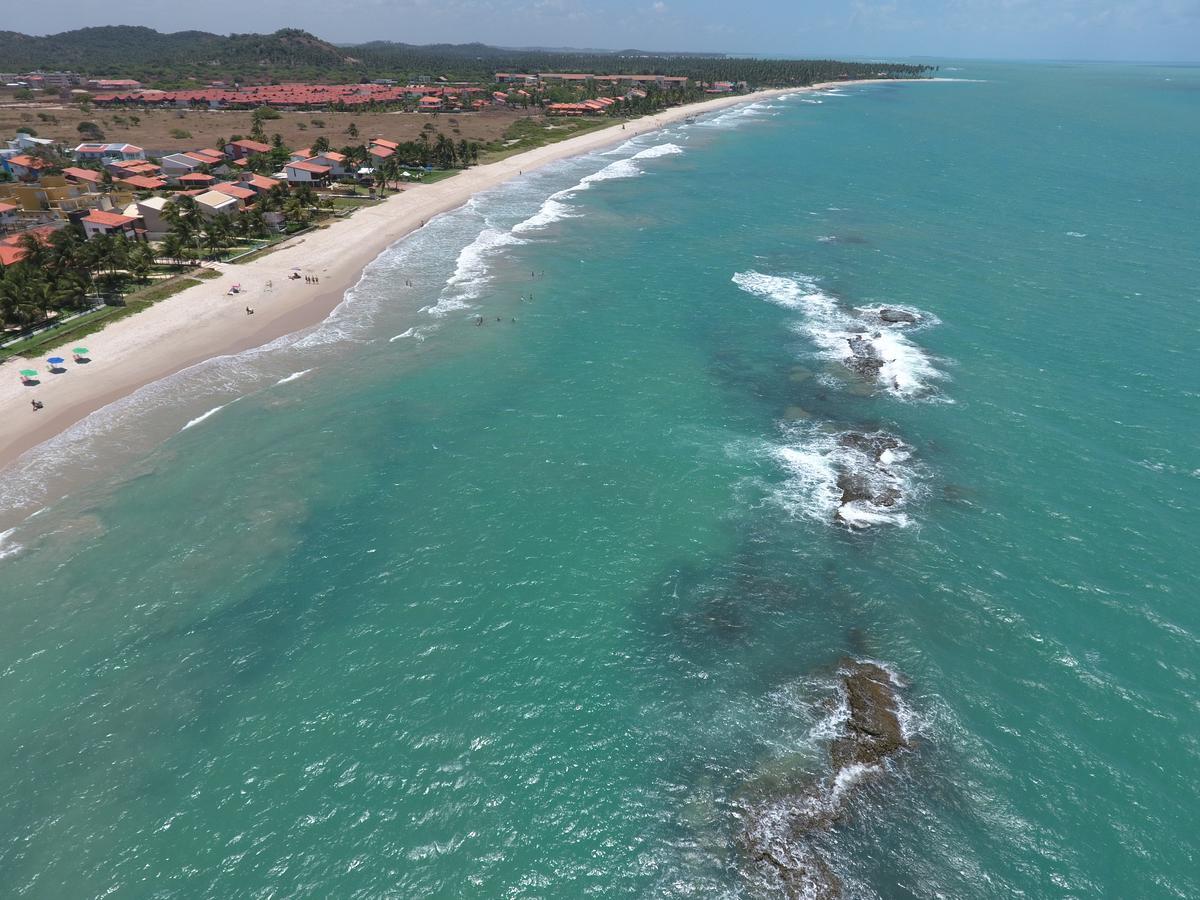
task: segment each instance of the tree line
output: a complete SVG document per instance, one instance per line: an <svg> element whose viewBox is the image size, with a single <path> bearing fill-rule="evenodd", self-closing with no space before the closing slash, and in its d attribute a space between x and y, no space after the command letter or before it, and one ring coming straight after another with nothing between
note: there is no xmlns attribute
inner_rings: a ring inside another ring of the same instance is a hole
<svg viewBox="0 0 1200 900"><path fill-rule="evenodd" d="M298 29L284 29L271 34L236 34L225 36L196 31L165 34L141 26L104 26L38 37L0 31L0 58L7 67L23 71L35 68L73 68L94 76L130 77L165 87L180 87L219 78L229 83L260 83L277 79L344 82L389 78L402 81L419 76L490 83L496 71L529 72L591 72L597 74L680 74L699 81L746 81L755 86L798 86L843 77L916 77L930 70L929 66L881 62L866 63L831 60L740 58L714 54L645 54L634 50L617 53L586 51L510 50L479 44L423 46L379 41L353 46L336 46Z"/></svg>

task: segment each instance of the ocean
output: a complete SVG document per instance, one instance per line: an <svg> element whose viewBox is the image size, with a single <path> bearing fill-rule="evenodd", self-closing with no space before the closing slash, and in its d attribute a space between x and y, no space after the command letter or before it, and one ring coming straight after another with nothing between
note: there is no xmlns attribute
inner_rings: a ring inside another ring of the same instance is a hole
<svg viewBox="0 0 1200 900"><path fill-rule="evenodd" d="M544 169L474 199L383 254L319 329L186 371L89 418L0 483L6 503L36 499L46 478L70 478L72 491L0 538L0 881L7 897L1096 897L1199 897L1200 619L1194 563L1200 528L1200 367L1197 362L1200 67L946 63L937 83L854 86L757 102ZM869 737L847 667L868 663L895 740L875 759L846 754L846 741Z"/></svg>

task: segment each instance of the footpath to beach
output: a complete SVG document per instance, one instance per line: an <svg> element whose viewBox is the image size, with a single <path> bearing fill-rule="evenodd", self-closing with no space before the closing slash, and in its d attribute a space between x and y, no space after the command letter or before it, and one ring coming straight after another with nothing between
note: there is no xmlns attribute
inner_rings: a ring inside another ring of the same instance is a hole
<svg viewBox="0 0 1200 900"><path fill-rule="evenodd" d="M246 264L220 266L220 276L175 295L134 316L122 319L85 339L92 359L87 365L69 365L66 374L43 374L39 386L27 387L18 380L19 359L0 367L0 470L95 411L145 386L212 357L240 352L319 324L359 279L365 266L390 246L437 215L459 207L473 195L551 163L605 147L695 115L802 90L813 91L846 84L836 83L726 97L670 109L643 119L606 128L469 169L446 181L414 186L346 219L279 245L271 252ZM294 268L319 278L319 285L287 278ZM42 357L71 356L72 341L43 353ZM233 284L241 284L242 292L231 297L226 293ZM35 413L30 401L36 397L45 406Z"/></svg>

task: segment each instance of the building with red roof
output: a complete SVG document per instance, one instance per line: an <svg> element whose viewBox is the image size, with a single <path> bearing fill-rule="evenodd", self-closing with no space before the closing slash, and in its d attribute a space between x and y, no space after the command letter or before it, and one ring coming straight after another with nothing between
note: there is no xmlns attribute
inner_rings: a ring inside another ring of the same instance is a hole
<svg viewBox="0 0 1200 900"><path fill-rule="evenodd" d="M24 154L18 154L4 159L4 164L16 179L26 181L36 180L44 169L48 168L48 164L42 159Z"/></svg>
<svg viewBox="0 0 1200 900"><path fill-rule="evenodd" d="M285 166L285 170L288 182L292 185L301 184L312 184L325 183L331 171L330 167L303 160L298 160L289 163Z"/></svg>
<svg viewBox="0 0 1200 900"><path fill-rule="evenodd" d="M144 160L146 156L145 150L135 145L123 143L85 142L77 146L72 152L77 161L92 161L105 162L119 160Z"/></svg>
<svg viewBox="0 0 1200 900"><path fill-rule="evenodd" d="M141 222L140 218L102 210L93 210L81 220L86 236L89 240L98 235L123 235L129 239L137 239L137 225Z"/></svg>
<svg viewBox="0 0 1200 900"><path fill-rule="evenodd" d="M118 179L119 184L126 185L137 190L159 190L166 187L167 183L165 179L140 175L129 175Z"/></svg>
<svg viewBox="0 0 1200 900"><path fill-rule="evenodd" d="M342 175L347 171L345 166L346 160L346 156L336 151L325 151L309 158L307 161L318 165L328 166L330 170L330 174L335 177Z"/></svg>
<svg viewBox="0 0 1200 900"><path fill-rule="evenodd" d="M239 140L227 142L225 146L225 152L232 160L241 160L257 154L269 152L271 149L270 145L249 139L239 139Z"/></svg>
<svg viewBox="0 0 1200 900"><path fill-rule="evenodd" d="M254 201L258 195L254 189L248 188L236 183L220 183L213 186L213 190L217 191L240 200L244 203L249 203Z"/></svg>
<svg viewBox="0 0 1200 900"><path fill-rule="evenodd" d="M57 229L52 226L40 226L0 238L0 264L7 266L17 263L28 254L23 246L25 237L29 235L44 245L48 244L50 235Z"/></svg>
<svg viewBox="0 0 1200 900"><path fill-rule="evenodd" d="M195 172L180 176L176 180L182 185L189 188L205 187L212 184L218 180L215 177L204 173Z"/></svg>
<svg viewBox="0 0 1200 900"><path fill-rule="evenodd" d="M0 230L9 230L16 227L17 216L21 208L14 204L0 202Z"/></svg>
<svg viewBox="0 0 1200 900"><path fill-rule="evenodd" d="M77 183L92 185L98 185L102 183L103 179L102 173L89 169L74 167L68 167L63 170L64 176L70 181Z"/></svg>
<svg viewBox="0 0 1200 900"><path fill-rule="evenodd" d="M244 173L241 177L241 183L247 185L260 195L269 191L279 185L283 183L279 180L256 174L250 173Z"/></svg>

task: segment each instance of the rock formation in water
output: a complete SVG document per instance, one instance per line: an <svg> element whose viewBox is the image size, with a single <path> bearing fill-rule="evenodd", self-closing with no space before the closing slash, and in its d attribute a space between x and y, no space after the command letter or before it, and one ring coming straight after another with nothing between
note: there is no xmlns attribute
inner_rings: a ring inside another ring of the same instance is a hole
<svg viewBox="0 0 1200 900"><path fill-rule="evenodd" d="M915 324L919 321L919 317L906 311L885 307L879 310L878 315L881 320L890 324Z"/></svg>
<svg viewBox="0 0 1200 900"><path fill-rule="evenodd" d="M830 745L830 759L838 772L854 765L875 767L908 745L900 719L897 685L891 674L877 664L857 661L846 657L839 662L839 671L850 711L843 731Z"/></svg>
<svg viewBox="0 0 1200 900"><path fill-rule="evenodd" d="M899 439L891 435L880 432L869 434L858 432L848 432L839 437L839 444L844 447L854 449L868 456L876 462L880 462L884 453L902 448L903 444Z"/></svg>
<svg viewBox="0 0 1200 900"><path fill-rule="evenodd" d="M866 506L881 512L904 504L905 480L890 469L891 464L905 455L905 445L897 438L883 432L868 433L848 432L838 438L839 445L845 452L837 457L838 471L836 483L840 496L834 515L835 520L853 528L867 527L871 522L860 517Z"/></svg>
<svg viewBox="0 0 1200 900"><path fill-rule="evenodd" d="M840 659L837 671L840 691L845 699L845 719L829 747L830 775L816 778L784 792L747 805L742 816L742 828L738 843L760 885L790 898L817 898L829 900L843 896L841 881L816 844L819 838L843 817L848 796L866 775L883 776L887 762L910 746L900 717L899 682L878 664L847 658Z"/></svg>

